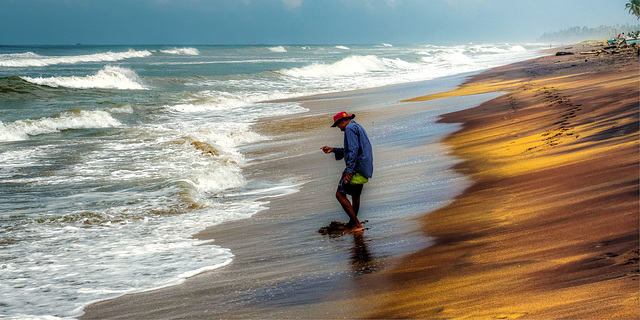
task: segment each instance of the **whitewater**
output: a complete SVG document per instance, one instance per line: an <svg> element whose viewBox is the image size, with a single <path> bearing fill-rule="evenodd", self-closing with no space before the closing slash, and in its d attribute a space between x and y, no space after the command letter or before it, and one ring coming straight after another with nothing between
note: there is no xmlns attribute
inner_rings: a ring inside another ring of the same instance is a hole
<svg viewBox="0 0 640 320"><path fill-rule="evenodd" d="M188 277L230 264L235 257L231 250L191 237L206 227L233 220L249 218L269 206L269 198L296 193L305 182L275 177L252 179L243 173L252 160L245 156L244 148L270 139L252 130L253 123L265 117L303 113L307 110L295 102L273 102L295 97L427 80L472 72L540 56L541 44L467 44L443 46L429 44L409 46L383 43L376 45L337 44L321 46L308 45L230 46L0 46L0 271L0 317L13 319L32 318L73 318L81 315L83 308L92 302L180 283Z"/></svg>

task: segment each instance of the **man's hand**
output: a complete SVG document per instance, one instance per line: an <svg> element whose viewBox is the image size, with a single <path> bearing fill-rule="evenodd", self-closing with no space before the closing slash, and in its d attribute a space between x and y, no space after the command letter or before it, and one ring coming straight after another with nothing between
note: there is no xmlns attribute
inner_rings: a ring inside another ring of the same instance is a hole
<svg viewBox="0 0 640 320"><path fill-rule="evenodd" d="M353 179L354 173L346 173L345 175L344 182L347 183L348 183Z"/></svg>
<svg viewBox="0 0 640 320"><path fill-rule="evenodd" d="M333 152L334 148L326 146L324 146L320 149L322 149L324 153L328 154L332 152Z"/></svg>

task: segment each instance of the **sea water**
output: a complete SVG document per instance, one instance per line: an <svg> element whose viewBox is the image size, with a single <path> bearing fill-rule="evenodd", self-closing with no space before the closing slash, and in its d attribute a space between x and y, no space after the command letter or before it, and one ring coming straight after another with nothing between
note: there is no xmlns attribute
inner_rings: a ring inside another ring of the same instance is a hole
<svg viewBox="0 0 640 320"><path fill-rule="evenodd" d="M194 274L228 265L235 255L228 249L191 237L206 227L236 219L247 218L268 207L268 198L296 192L300 186L286 180L247 180L242 171L249 161L241 151L244 145L270 139L251 130L251 124L263 117L306 112L295 102L263 102L284 98L425 80L488 68L539 56L540 44L470 44L454 46L419 45L401 46L382 44L365 46L327 45L275 46L0 46L0 318L66 318L78 316L89 303L122 295L175 284Z"/></svg>

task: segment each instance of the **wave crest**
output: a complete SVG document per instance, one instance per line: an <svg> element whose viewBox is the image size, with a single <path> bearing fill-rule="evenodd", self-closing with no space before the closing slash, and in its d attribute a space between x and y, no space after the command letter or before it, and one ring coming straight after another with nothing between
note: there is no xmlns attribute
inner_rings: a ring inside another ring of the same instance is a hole
<svg viewBox="0 0 640 320"><path fill-rule="evenodd" d="M473 66L474 64L473 60L462 52L451 52L446 54L439 54L431 56L424 57L420 57L419 60L424 63L435 64L439 65L456 67L457 66Z"/></svg>
<svg viewBox="0 0 640 320"><path fill-rule="evenodd" d="M0 120L0 141L13 141L28 140L29 136L53 133L59 132L64 130L77 129L100 128L118 127L122 125L119 121L113 118L108 112L100 110L87 111L85 110L75 110L61 113L58 117L45 117L34 120L29 119L25 120L20 120L10 123L4 123Z"/></svg>
<svg viewBox="0 0 640 320"><path fill-rule="evenodd" d="M25 77L21 77L26 81L40 85L52 87L63 87L81 89L97 88L104 89L118 89L141 90L148 89L142 85L139 77L135 72L127 68L112 66L105 66L103 69L92 75L81 77L76 76L64 77L37 78Z"/></svg>
<svg viewBox="0 0 640 320"><path fill-rule="evenodd" d="M318 77L324 77L347 76L372 72L386 71L392 69L413 69L415 65L399 59L393 59L381 58L371 55L365 56L351 56L337 62L330 64L315 63L304 67L281 70L279 72L286 75L294 77L307 77L311 78Z"/></svg>
<svg viewBox="0 0 640 320"><path fill-rule="evenodd" d="M133 58L139 58L151 56L153 54L147 50L138 51L132 49L122 52L109 52L75 56L42 56L32 52L13 54L0 55L0 66L5 67L41 67L59 64L70 64L92 62L110 62Z"/></svg>
<svg viewBox="0 0 640 320"><path fill-rule="evenodd" d="M267 49L271 51L272 52L274 52L283 53L288 51L282 46L277 46L275 47L268 47Z"/></svg>
<svg viewBox="0 0 640 320"><path fill-rule="evenodd" d="M198 49L189 47L185 47L187 48L177 48L166 50L160 50L159 52L167 54L182 55L199 55L200 53Z"/></svg>

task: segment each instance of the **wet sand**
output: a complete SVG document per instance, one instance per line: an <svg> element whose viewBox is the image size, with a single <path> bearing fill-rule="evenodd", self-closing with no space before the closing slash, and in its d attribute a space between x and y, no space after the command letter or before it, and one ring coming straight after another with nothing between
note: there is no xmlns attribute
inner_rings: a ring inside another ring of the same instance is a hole
<svg viewBox="0 0 640 320"><path fill-rule="evenodd" d="M441 122L464 122L463 129L449 136L444 143L453 147L453 154L465 160L455 168L473 179L473 185L448 206L419 218L425 234L435 237L435 245L402 259L395 267L376 274L370 283L385 283L372 290L366 301L375 301L375 308L364 316L374 318L447 318L508 319L513 318L638 319L639 179L638 119L639 107L639 59L633 50L617 54L552 56L498 68L472 77L457 90L411 100L418 101L499 90L509 92L476 108L444 115ZM582 44L565 51L588 51L588 45Z"/></svg>
<svg viewBox="0 0 640 320"><path fill-rule="evenodd" d="M432 244L431 238L425 236L414 219L449 203L469 185L469 180L451 168L458 162L441 143L444 136L460 128L455 124L436 124L438 116L446 112L472 107L498 95L494 93L476 96L458 97L427 102L403 103L399 100L429 92L439 92L453 89L463 81L462 75L434 81L308 97L296 99L310 110L306 113L261 120L253 128L271 140L247 146L242 150L252 162L244 171L250 184L264 180L285 182L283 186L298 185L300 192L278 197L267 197L262 200L266 209L247 219L230 222L208 228L195 236L231 250L235 257L230 265L189 279L181 285L126 296L90 305L83 319L102 318L154 319L179 318L348 318L360 311L359 305L337 305L354 297L354 289L370 275L390 267L396 258L427 247ZM367 229L363 235L349 235L338 237L320 234L318 230L334 221L348 221L335 197L337 183L344 166L344 161L335 161L333 155L326 155L319 149L324 145L341 146L344 134L338 129L330 127L335 110L347 110L356 114L355 120L366 128L374 147L375 175L364 188L360 217Z"/></svg>
<svg viewBox="0 0 640 320"><path fill-rule="evenodd" d="M299 186L300 192L264 200L267 208L250 218L211 227L196 236L229 249L236 255L231 265L190 278L180 285L92 304L82 318L127 318L131 319L186 318L638 318L638 58L623 54L616 56L580 56L546 57L498 68L471 77L460 89L454 90L461 80L456 78L298 99L311 111L301 115L267 119L256 125L258 132L271 136L273 140L244 149L252 164L246 169L249 179L286 180ZM347 221L333 194L343 164L320 152L322 145L340 145L343 133L329 127L332 113L343 110L357 113L356 120L366 128L374 145L376 173L364 191L361 217L367 220L365 235L333 238L316 232L334 220ZM441 92L445 94L399 103L403 99ZM453 203L449 197L460 194ZM442 145L442 134L449 134Z"/></svg>

